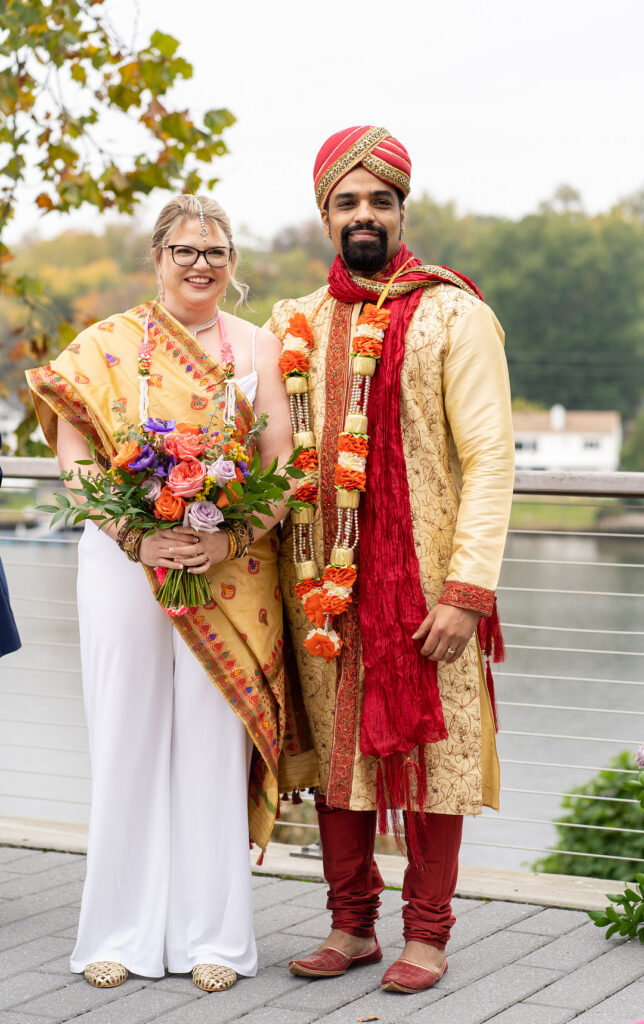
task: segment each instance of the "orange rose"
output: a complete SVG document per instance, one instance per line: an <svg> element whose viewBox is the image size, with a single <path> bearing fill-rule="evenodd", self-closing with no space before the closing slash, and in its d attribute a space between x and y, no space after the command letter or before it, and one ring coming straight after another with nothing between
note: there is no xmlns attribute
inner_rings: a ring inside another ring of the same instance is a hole
<svg viewBox="0 0 644 1024"><path fill-rule="evenodd" d="M321 610L325 614L333 616L340 615L348 609L352 600L351 596L344 598L333 596L327 594L322 599L320 603ZM322 616L322 621L315 624L322 625L324 620L324 616Z"/></svg>
<svg viewBox="0 0 644 1024"><path fill-rule="evenodd" d="M325 617L324 613L323 596L322 592L318 590L310 593L304 600L304 612L312 623L319 627L323 626Z"/></svg>
<svg viewBox="0 0 644 1024"><path fill-rule="evenodd" d="M327 634L317 631L311 636L306 638L304 643L308 651L315 656L321 656L327 661L332 661L342 646L342 641L340 637L337 638L337 649L335 643Z"/></svg>
<svg viewBox="0 0 644 1024"><path fill-rule="evenodd" d="M307 448L309 449L304 449L296 459L294 465L298 468L306 472L318 469L319 465L318 453L315 448Z"/></svg>
<svg viewBox="0 0 644 1024"><path fill-rule="evenodd" d="M384 331L388 329L390 317L390 310L382 308L378 309L374 304L367 304L364 309L357 322L357 326L364 324L368 324Z"/></svg>
<svg viewBox="0 0 644 1024"><path fill-rule="evenodd" d="M368 442L366 438L360 436L356 436L348 433L341 433L339 437L338 446L338 450L351 453L363 458L366 458L368 454Z"/></svg>
<svg viewBox="0 0 644 1024"><path fill-rule="evenodd" d="M310 591L319 587L320 585L320 580L308 578L294 584L294 590L297 595L302 601Z"/></svg>
<svg viewBox="0 0 644 1024"><path fill-rule="evenodd" d="M323 574L323 578L339 586L352 587L357 577L357 571L356 566L352 565L347 567L333 566L327 566Z"/></svg>
<svg viewBox="0 0 644 1024"><path fill-rule="evenodd" d="M309 503L314 503L317 498L317 486L306 483L298 487L294 496L296 500Z"/></svg>
<svg viewBox="0 0 644 1024"><path fill-rule="evenodd" d="M154 510L154 514L157 519L162 519L172 521L182 520L184 514L186 502L182 498L174 495L166 484L162 489L161 493L155 504Z"/></svg>
<svg viewBox="0 0 644 1024"><path fill-rule="evenodd" d="M376 358L380 358L382 354L382 341L372 338L368 338L364 336L358 336L353 339L352 350L361 355L368 355Z"/></svg>
<svg viewBox="0 0 644 1024"><path fill-rule="evenodd" d="M296 350L285 350L279 358L278 363L284 377L294 372L304 373L308 372L309 366L309 361L307 356Z"/></svg>
<svg viewBox="0 0 644 1024"><path fill-rule="evenodd" d="M228 507L231 503L227 495L224 490L222 490L216 502L216 506L221 509ZM238 500L238 496L232 491L232 504Z"/></svg>
<svg viewBox="0 0 644 1024"><path fill-rule="evenodd" d="M185 433L200 434L201 432L199 427L189 423L181 422L182 423L177 423L175 428L177 432L181 433Z"/></svg>
<svg viewBox="0 0 644 1024"><path fill-rule="evenodd" d="M352 470L348 470L336 464L335 477L335 486L350 491L355 490L364 491L366 487L366 473Z"/></svg>
<svg viewBox="0 0 644 1024"><path fill-rule="evenodd" d="M165 437L164 442L164 448L167 454L174 456L179 459L185 459L190 457L197 458L201 455L208 442L205 436L200 433L186 432L176 432Z"/></svg>
<svg viewBox="0 0 644 1024"><path fill-rule="evenodd" d="M296 313L289 321L286 333L302 338L308 345L309 347L313 344L314 338L306 317L300 313Z"/></svg>
<svg viewBox="0 0 644 1024"><path fill-rule="evenodd" d="M117 455L112 458L112 465L127 470L128 468L128 464L135 459L141 454L141 449L137 442L132 441L127 444Z"/></svg>

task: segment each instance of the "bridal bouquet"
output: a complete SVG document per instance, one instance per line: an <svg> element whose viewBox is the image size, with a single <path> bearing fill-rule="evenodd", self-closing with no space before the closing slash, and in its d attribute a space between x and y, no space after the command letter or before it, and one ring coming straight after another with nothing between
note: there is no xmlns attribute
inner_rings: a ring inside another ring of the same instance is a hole
<svg viewBox="0 0 644 1024"><path fill-rule="evenodd" d="M147 534L159 529L185 525L197 531L214 532L225 522L244 520L255 526L263 527L260 515L270 515L272 505L282 499L290 487L289 478L303 475L291 459L281 471L277 471L277 459L262 471L259 455L255 450L257 438L266 425L268 417L263 413L243 438L237 431L220 431L209 425L198 427L186 423L150 418L138 428L128 426L114 435L119 450L104 471L81 471L84 466L94 466L95 451L90 442L92 460L78 460L79 469L61 474L61 479L78 484L55 496L56 505L40 507L52 514L52 525L58 521L77 524L89 519L106 525L126 522L129 530L142 530ZM187 608L211 604L212 596L206 574L190 574L187 569L155 569L161 586L156 598L170 615L182 614ZM71 495L78 495L83 504L78 504Z"/></svg>

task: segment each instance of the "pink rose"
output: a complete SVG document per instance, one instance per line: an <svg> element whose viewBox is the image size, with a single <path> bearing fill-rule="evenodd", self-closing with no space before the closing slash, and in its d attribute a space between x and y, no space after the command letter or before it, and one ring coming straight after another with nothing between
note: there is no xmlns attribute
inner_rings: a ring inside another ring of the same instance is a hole
<svg viewBox="0 0 644 1024"><path fill-rule="evenodd" d="M198 459L188 456L176 465L169 471L167 479L169 489L177 496L185 498L193 497L201 488L206 476L206 467Z"/></svg>
<svg viewBox="0 0 644 1024"><path fill-rule="evenodd" d="M202 454L203 450L207 443L207 439L204 435L184 432L177 432L165 436L164 441L164 448L167 453L181 459L185 459L191 457L197 457Z"/></svg>

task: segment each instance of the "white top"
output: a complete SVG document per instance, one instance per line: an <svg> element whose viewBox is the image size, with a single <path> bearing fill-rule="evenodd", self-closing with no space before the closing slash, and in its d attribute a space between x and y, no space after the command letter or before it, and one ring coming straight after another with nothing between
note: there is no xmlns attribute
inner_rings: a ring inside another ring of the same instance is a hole
<svg viewBox="0 0 644 1024"><path fill-rule="evenodd" d="M242 378L233 378L237 385L244 394L252 407L256 396L258 382L258 374L255 368L255 342L257 327L253 327L251 342L251 356L252 364L251 372Z"/></svg>

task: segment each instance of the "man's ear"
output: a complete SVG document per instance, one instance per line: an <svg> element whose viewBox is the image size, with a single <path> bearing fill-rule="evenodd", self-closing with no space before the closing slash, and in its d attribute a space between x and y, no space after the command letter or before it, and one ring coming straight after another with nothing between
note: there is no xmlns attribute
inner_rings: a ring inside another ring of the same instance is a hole
<svg viewBox="0 0 644 1024"><path fill-rule="evenodd" d="M327 238L330 238L330 231L328 211L325 207L321 212L321 218L324 232Z"/></svg>
<svg viewBox="0 0 644 1024"><path fill-rule="evenodd" d="M400 210L401 214L401 225L400 232L401 238L404 231L406 218L406 208L404 203L403 203Z"/></svg>

